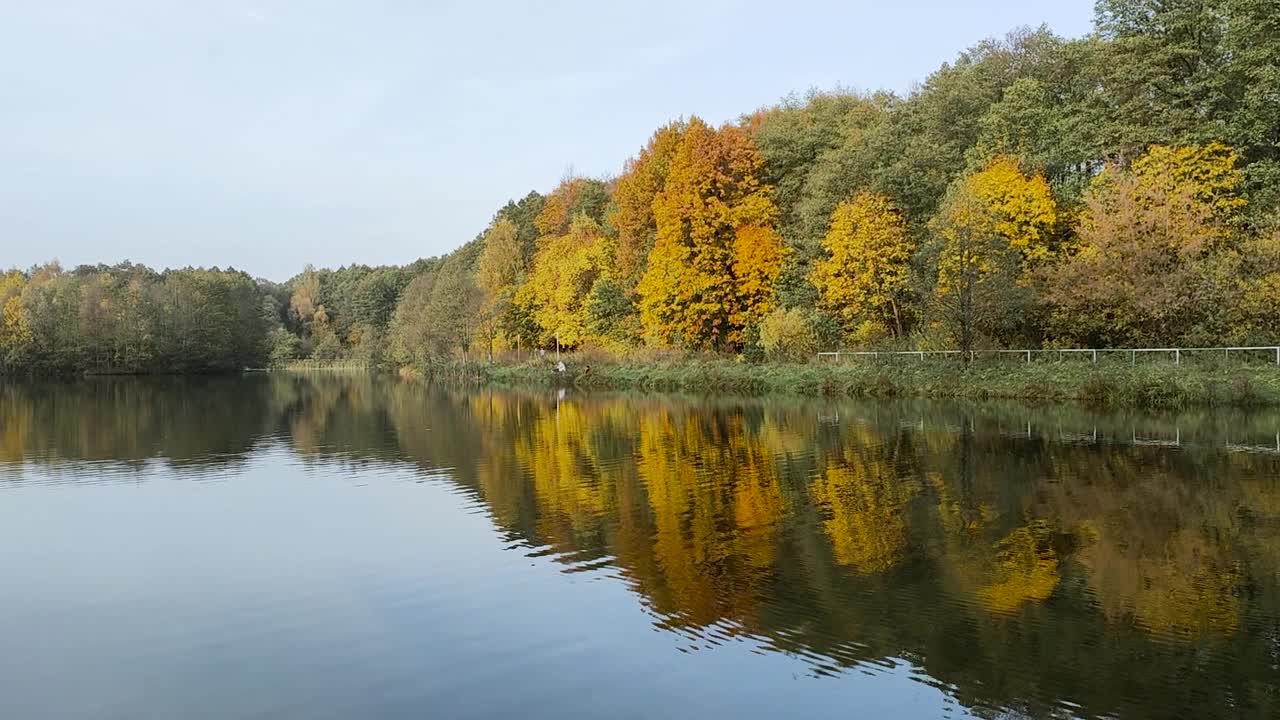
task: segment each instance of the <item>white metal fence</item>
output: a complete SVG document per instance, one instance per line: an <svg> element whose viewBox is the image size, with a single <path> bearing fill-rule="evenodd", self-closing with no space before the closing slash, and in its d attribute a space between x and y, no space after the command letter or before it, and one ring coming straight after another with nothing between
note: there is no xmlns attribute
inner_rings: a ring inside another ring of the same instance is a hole
<svg viewBox="0 0 1280 720"><path fill-rule="evenodd" d="M1280 366L1280 346L1230 346L1232 347L1142 348L1088 348L985 350L881 351L834 351L817 353L818 359L833 359L837 362L846 357L916 357L922 360L931 356L957 356L963 358L967 354L970 362L984 356L1014 355L1024 357L1026 362L1031 363L1033 356L1050 356L1060 360L1072 355L1087 355L1095 365L1101 357L1120 355L1128 357L1131 364L1135 364L1140 354L1168 355L1175 364L1181 364L1184 355L1221 353L1224 358L1230 358L1232 353L1250 352L1254 353L1267 352L1269 361L1273 358L1276 365Z"/></svg>

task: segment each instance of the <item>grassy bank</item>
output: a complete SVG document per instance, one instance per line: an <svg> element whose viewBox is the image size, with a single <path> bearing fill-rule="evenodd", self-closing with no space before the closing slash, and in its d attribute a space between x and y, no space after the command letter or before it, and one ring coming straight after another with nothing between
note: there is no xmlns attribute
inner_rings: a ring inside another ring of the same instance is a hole
<svg viewBox="0 0 1280 720"><path fill-rule="evenodd" d="M1280 406L1280 368L1271 365L1139 363L1084 363L1073 361L965 363L949 361L869 361L840 364L754 364L719 359L638 363L622 361L590 364L570 362L568 371L561 376L547 363L492 365L477 370L489 382L507 385L565 385L588 389L675 391L681 392L757 394L776 393L864 397L1000 398L1049 401L1079 401L1105 405L1139 407L1232 406Z"/></svg>
<svg viewBox="0 0 1280 720"><path fill-rule="evenodd" d="M361 360L295 360L271 369L293 372L365 372L372 369L371 363Z"/></svg>

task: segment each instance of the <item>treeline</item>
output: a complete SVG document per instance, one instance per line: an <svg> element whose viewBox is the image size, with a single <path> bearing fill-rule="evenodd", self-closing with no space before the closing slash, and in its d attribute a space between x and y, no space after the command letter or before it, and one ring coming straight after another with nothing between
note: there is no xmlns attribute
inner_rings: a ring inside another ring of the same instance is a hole
<svg viewBox="0 0 1280 720"><path fill-rule="evenodd" d="M1280 335L1280 18L1274 0L1099 0L1090 36L1064 40L1046 29L1022 30L968 49L908 94L814 91L716 128L695 117L661 127L615 179L569 178L548 194L533 193L500 209L481 236L445 257L398 268L309 269L279 288L261 282L258 290L280 310L261 323L263 359L356 358L405 364L537 348L598 346L620 353L644 347L801 359L818 348L903 347L927 349L989 347L1273 344ZM35 308L6 289L5 348L24 342ZM34 282L34 271L9 283Z"/></svg>
<svg viewBox="0 0 1280 720"><path fill-rule="evenodd" d="M11 271L0 276L0 308L4 312L0 331L0 369L10 372L66 373L73 372L124 373L155 372L196 373L236 370L263 363L266 333L273 319L269 293L249 275L232 270L180 269L159 273L141 265L83 266L67 272L55 263L24 272Z"/></svg>
<svg viewBox="0 0 1280 720"><path fill-rule="evenodd" d="M1064 40L1046 29L1022 30L969 49L904 98L889 93L825 92L787 100L716 128L695 117L661 127L615 179L569 178L547 195L533 193L500 209L482 236L415 281L390 322L390 354L401 363L476 349L601 346L618 352L647 347L801 358L820 348L895 347L924 348L1272 344L1280 337L1280 61L1280 11L1268 0L1177 1L1105 0L1097 4L1095 33L1082 39Z"/></svg>

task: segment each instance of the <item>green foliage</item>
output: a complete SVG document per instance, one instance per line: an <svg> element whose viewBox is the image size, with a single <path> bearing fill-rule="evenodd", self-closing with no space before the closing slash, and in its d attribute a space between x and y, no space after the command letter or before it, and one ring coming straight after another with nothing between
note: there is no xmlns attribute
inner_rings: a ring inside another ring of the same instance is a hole
<svg viewBox="0 0 1280 720"><path fill-rule="evenodd" d="M540 234L535 223L545 204L546 198L541 194L532 191L518 202L512 201L499 210L494 219L495 226L500 220L507 220L515 226L516 238L520 246L521 260L524 266L528 267L536 250L536 241Z"/></svg>
<svg viewBox="0 0 1280 720"><path fill-rule="evenodd" d="M282 327L277 327L270 332L268 338L269 349L268 354L268 360L271 367L280 367L286 365L290 362L299 358L301 353L301 340L294 334Z"/></svg>
<svg viewBox="0 0 1280 720"><path fill-rule="evenodd" d="M633 346L640 341L641 331L638 315L632 295L627 292L619 281L606 276L595 281L585 301L586 323L587 332L593 336L626 346Z"/></svg>
<svg viewBox="0 0 1280 720"><path fill-rule="evenodd" d="M81 266L68 273L55 264L37 268L26 274L9 273L0 286L5 321L0 336L0 367L7 372L90 373L215 372L260 366L266 361L268 321L263 312L264 298L255 280L237 271L186 269L158 273L146 267L126 263L115 266Z"/></svg>

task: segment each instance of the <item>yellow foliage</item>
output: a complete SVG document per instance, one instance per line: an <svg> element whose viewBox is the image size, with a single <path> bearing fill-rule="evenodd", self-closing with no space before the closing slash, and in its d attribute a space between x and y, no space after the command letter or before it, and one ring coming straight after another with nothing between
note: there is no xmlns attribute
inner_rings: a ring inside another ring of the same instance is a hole
<svg viewBox="0 0 1280 720"><path fill-rule="evenodd" d="M577 215L584 210L583 203L592 201L593 193L602 192L602 185L600 181L579 177L565 179L553 192L546 196L542 210L534 220L535 227L544 238L562 235L568 232ZM603 196L597 196L595 200L604 200ZM593 218L601 217L593 214Z"/></svg>
<svg viewBox="0 0 1280 720"><path fill-rule="evenodd" d="M1015 530L997 544L998 551L995 581L982 589L980 596L986 606L995 612L1012 612L1025 603L1045 601L1057 587L1059 577L1057 555L1050 544L1047 529L1043 523L1034 523Z"/></svg>
<svg viewBox="0 0 1280 720"><path fill-rule="evenodd" d="M1231 147L1216 141L1203 145L1181 146L1151 146L1144 155L1133 163L1132 172L1141 185L1154 191L1153 197L1168 199L1178 197L1186 190L1214 221L1227 226L1239 218L1248 201L1239 193L1245 177L1237 167L1239 157Z"/></svg>
<svg viewBox="0 0 1280 720"><path fill-rule="evenodd" d="M814 498L828 516L822 525L832 544L836 561L863 574L876 574L890 569L903 558L907 545L907 530L905 516L905 503L915 494L915 486L908 485L895 476L891 465L883 460L864 458L848 452L842 461L832 461L810 489Z"/></svg>
<svg viewBox="0 0 1280 720"><path fill-rule="evenodd" d="M638 157L628 162L623 174L617 180L612 197L613 202L608 221L618 231L618 242L615 260L618 277L629 283L636 281L644 268L646 255L653 244L657 229L653 206L656 196L663 190L671 163L683 132L683 123L672 123L658 130Z"/></svg>
<svg viewBox="0 0 1280 720"><path fill-rule="evenodd" d="M0 363L5 360L3 353L11 352L31 343L33 339L30 324L30 319L22 301L22 293L27 284L26 276L16 270L0 275Z"/></svg>
<svg viewBox="0 0 1280 720"><path fill-rule="evenodd" d="M785 248L781 236L772 229L755 225L746 225L738 228L735 234L733 249L733 274L736 292L734 311L729 318L730 324L745 328L756 323L773 308L774 289L785 254Z"/></svg>
<svg viewBox="0 0 1280 720"><path fill-rule="evenodd" d="M520 245L515 224L507 218L500 218L485 232L483 249L477 262L476 276L479 286L492 296L518 281L524 270Z"/></svg>
<svg viewBox="0 0 1280 720"><path fill-rule="evenodd" d="M657 236L646 271L639 284L641 319L647 336L656 344L703 348L741 347L746 325L762 316L771 303L773 283L780 271L783 254L782 239L772 230L777 214L770 187L760 179L765 162L745 131L731 126L716 130L695 117L680 138L663 189L653 202Z"/></svg>
<svg viewBox="0 0 1280 720"><path fill-rule="evenodd" d="M1058 221L1058 207L1043 175L1025 176L1016 159L1005 155L996 158L982 171L968 178L974 193L990 206L995 233L1006 240L1011 247L1021 252L1024 259L1034 262L1048 258L1051 253L1049 242L1052 238L1054 227Z"/></svg>
<svg viewBox="0 0 1280 720"><path fill-rule="evenodd" d="M533 263L533 269L525 283L516 293L516 302L530 310L535 321L543 331L545 341L557 340L563 346L575 346L587 339L585 299L592 285L603 273L613 250L596 222L584 216L578 216L566 234L541 239Z"/></svg>
<svg viewBox="0 0 1280 720"><path fill-rule="evenodd" d="M846 332L852 332L870 317L875 318L880 326L892 327L897 335L903 332L898 299L908 286L910 259L916 248L909 238L902 216L886 196L861 193L839 205L833 213L830 228L822 243L828 257L816 264L811 280L820 292L819 306L842 320Z"/></svg>
<svg viewBox="0 0 1280 720"><path fill-rule="evenodd" d="M951 190L939 213L929 224L944 242L938 261L937 295L944 298L967 293L997 272L1012 270L1016 274L1049 258L1052 254L1051 238L1059 215L1047 183L1042 176L1025 176L1014 158L1003 156L995 159L987 168L961 179ZM1009 253L1015 253L1021 268L1010 268Z"/></svg>
<svg viewBox="0 0 1280 720"><path fill-rule="evenodd" d="M760 321L760 344L770 359L793 361L802 361L808 359L818 349L816 335L805 311L798 308L773 310Z"/></svg>

